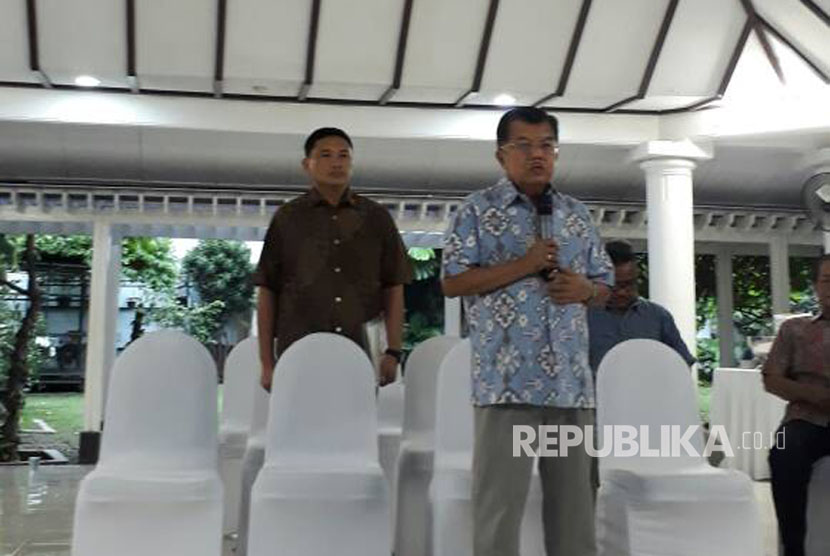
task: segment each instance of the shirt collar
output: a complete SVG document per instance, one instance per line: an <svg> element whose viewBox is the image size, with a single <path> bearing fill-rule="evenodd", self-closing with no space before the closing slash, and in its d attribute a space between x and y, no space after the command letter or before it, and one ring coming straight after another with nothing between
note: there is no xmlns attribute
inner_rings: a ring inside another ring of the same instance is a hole
<svg viewBox="0 0 830 556"><path fill-rule="evenodd" d="M320 193L317 188L312 186L308 194L309 203L313 206L328 204L328 202ZM351 188L347 186L343 193L337 206L349 205L353 207L356 206L356 197Z"/></svg>
<svg viewBox="0 0 830 556"><path fill-rule="evenodd" d="M518 200L523 201L533 206L533 201L525 194L511 181L506 177L502 177L497 184L499 199L503 208L507 208ZM551 195L555 202L559 194L550 184L543 194Z"/></svg>

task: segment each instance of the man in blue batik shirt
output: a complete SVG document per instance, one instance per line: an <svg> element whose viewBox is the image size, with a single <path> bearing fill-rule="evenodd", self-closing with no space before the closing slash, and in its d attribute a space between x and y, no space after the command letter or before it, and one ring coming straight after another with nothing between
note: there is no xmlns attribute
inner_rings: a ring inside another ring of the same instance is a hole
<svg viewBox="0 0 830 556"><path fill-rule="evenodd" d="M498 124L496 157L507 176L493 186L470 195L460 207L444 241L443 288L446 297L463 296L473 350L472 383L475 424L473 466L474 556L518 556L520 526L530 481L533 459L513 456L513 426L568 425L594 425L594 384L588 357L587 305L603 305L613 283L613 269L585 206L573 198L556 191L551 185L558 148L558 121L537 108L516 108L506 113ZM595 483L588 454L582 449L569 449L567 457L548 457L538 460L544 494L543 515L547 556L586 556L595 554L594 517ZM541 230L552 230L545 239Z"/></svg>

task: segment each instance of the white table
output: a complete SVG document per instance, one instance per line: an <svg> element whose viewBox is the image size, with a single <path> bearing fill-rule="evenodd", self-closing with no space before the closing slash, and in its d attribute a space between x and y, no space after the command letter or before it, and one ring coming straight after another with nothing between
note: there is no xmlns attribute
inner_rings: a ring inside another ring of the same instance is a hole
<svg viewBox="0 0 830 556"><path fill-rule="evenodd" d="M767 459L770 447L775 442L774 433L780 424L786 408L786 402L764 390L760 369L720 368L715 370L710 405L710 425L723 425L734 453L734 457L726 457L720 466L736 469L745 472L755 481L770 478L770 472Z"/></svg>

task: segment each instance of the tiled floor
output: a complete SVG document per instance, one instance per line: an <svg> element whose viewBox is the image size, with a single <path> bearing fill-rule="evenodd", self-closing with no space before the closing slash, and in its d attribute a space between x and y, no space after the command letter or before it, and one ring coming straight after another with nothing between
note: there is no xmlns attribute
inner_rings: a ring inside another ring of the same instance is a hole
<svg viewBox="0 0 830 556"><path fill-rule="evenodd" d="M32 475L26 466L16 467L0 467L0 553L4 556L68 556L74 504L78 482L92 468L77 466L44 466ZM761 510L765 552L762 556L776 556L775 546L777 541L776 522L768 482L756 482L756 494ZM233 556L233 541L225 541L224 556Z"/></svg>

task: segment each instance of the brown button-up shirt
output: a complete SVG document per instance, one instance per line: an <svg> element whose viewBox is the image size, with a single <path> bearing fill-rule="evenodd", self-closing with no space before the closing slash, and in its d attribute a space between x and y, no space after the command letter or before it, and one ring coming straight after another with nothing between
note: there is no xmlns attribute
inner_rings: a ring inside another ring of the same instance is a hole
<svg viewBox="0 0 830 556"><path fill-rule="evenodd" d="M830 389L830 315L815 317L800 317L787 320L783 323L765 364L762 373L770 375L780 375L803 384L821 386ZM822 426L830 425L830 413L812 405L802 402L789 402L783 422L795 419L801 419Z"/></svg>
<svg viewBox="0 0 830 556"><path fill-rule="evenodd" d="M277 353L281 353L296 340L315 332L331 332L345 335L366 348L364 324L378 316L383 308L383 289L411 281L411 271L405 248L394 222L387 209L380 204L346 190L337 206L330 205L313 187L310 192L284 205L275 215L266 234L263 250L253 282L272 291L276 297L276 319Z"/></svg>

